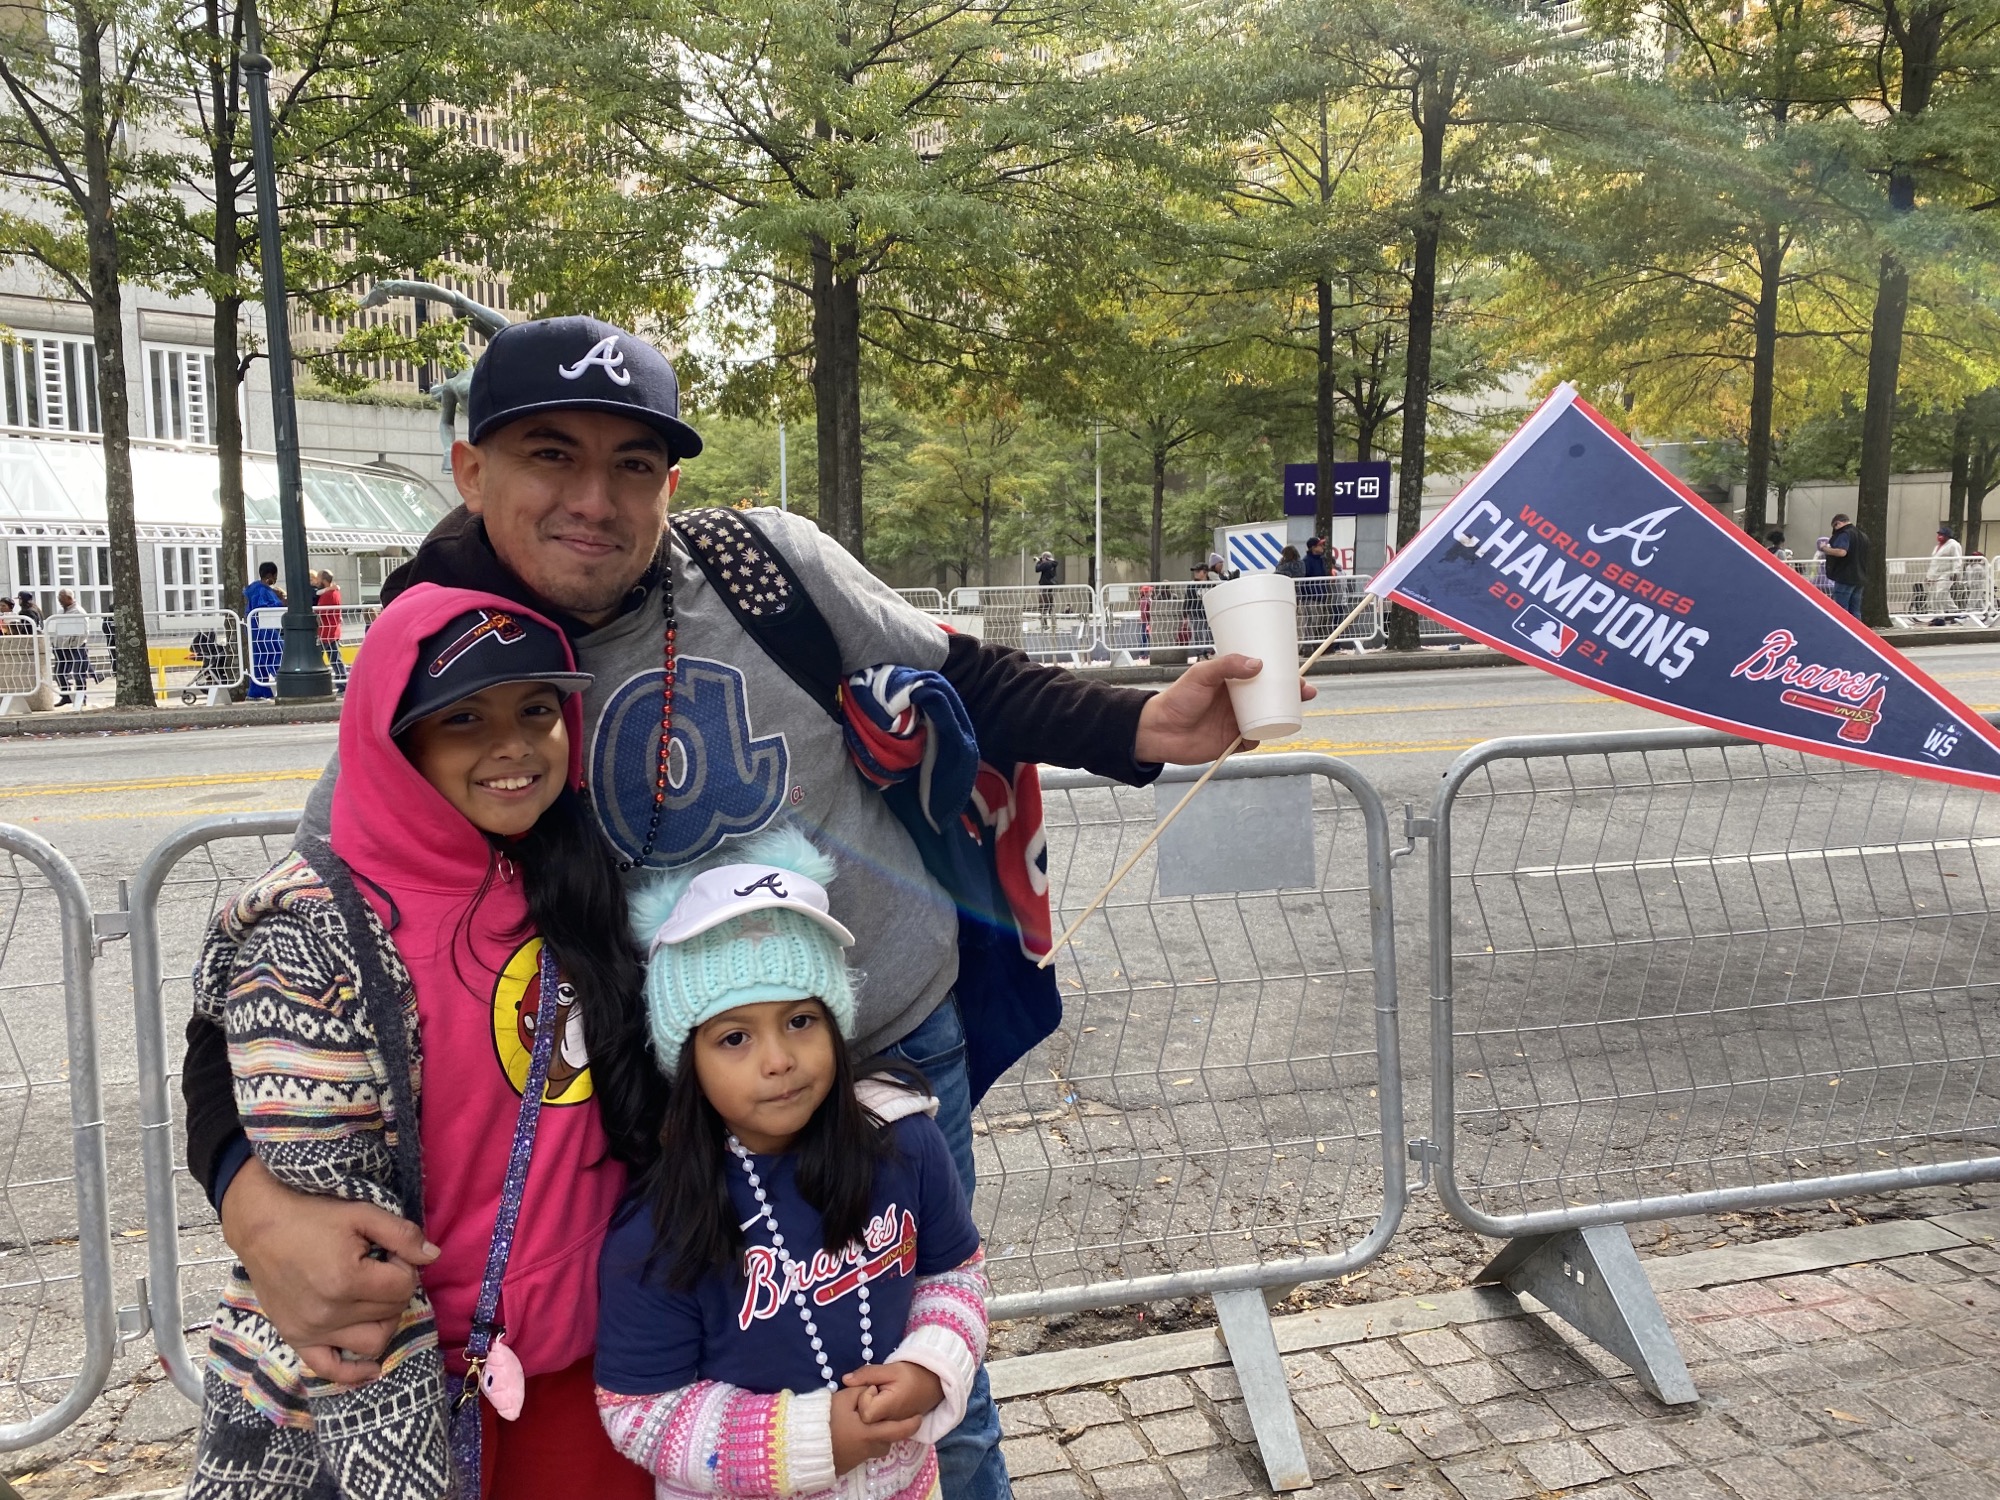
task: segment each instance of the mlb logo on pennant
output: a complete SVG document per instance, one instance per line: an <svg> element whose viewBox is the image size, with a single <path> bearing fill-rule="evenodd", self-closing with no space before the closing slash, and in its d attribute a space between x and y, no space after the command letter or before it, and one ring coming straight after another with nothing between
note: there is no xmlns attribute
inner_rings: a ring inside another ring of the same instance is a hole
<svg viewBox="0 0 2000 1500"><path fill-rule="evenodd" d="M1578 638L1579 632L1541 609L1530 606L1513 620L1513 630L1552 657L1561 657Z"/></svg>

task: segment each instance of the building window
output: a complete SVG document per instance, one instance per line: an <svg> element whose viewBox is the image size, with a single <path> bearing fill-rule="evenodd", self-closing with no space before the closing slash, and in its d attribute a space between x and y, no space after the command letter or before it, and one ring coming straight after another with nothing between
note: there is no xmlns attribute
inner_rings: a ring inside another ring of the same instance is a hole
<svg viewBox="0 0 2000 1500"><path fill-rule="evenodd" d="M17 542L15 548L15 587L31 591L46 616L57 608L57 590L69 590L85 612L94 615L110 613L112 602L109 546L90 544L46 544Z"/></svg>
<svg viewBox="0 0 2000 1500"><path fill-rule="evenodd" d="M220 608L219 548L199 545L161 545L156 548L158 589L161 611L169 615L212 611Z"/></svg>
<svg viewBox="0 0 2000 1500"><path fill-rule="evenodd" d="M4 379L5 421L11 426L43 430L94 433L101 431L98 405L96 352L92 340L35 334L17 334L13 343L0 348L0 379Z"/></svg>
<svg viewBox="0 0 2000 1500"><path fill-rule="evenodd" d="M212 351L147 346L147 397L150 436L156 440L208 444L214 443L214 414L216 399L215 365Z"/></svg>

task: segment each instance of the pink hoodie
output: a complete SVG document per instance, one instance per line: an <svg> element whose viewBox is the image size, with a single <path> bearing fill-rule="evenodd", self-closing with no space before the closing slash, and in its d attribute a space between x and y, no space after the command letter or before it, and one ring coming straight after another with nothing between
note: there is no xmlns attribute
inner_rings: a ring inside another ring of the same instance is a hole
<svg viewBox="0 0 2000 1500"><path fill-rule="evenodd" d="M531 1047L540 939L530 933L520 874L408 761L387 733L423 640L456 615L482 606L540 619L497 596L427 584L408 589L372 624L351 674L339 731L339 768L331 819L331 845L353 869L410 973L417 996L422 1066L419 1107L427 1236L443 1253L422 1275L450 1366L459 1370L496 1217ZM592 1093L579 1011L565 1003L519 1223L502 1290L499 1319L528 1376L558 1371L591 1353L595 1343L598 1252L627 1175L612 1158ZM570 738L569 785L580 783L582 743L580 706L574 696L564 703Z"/></svg>

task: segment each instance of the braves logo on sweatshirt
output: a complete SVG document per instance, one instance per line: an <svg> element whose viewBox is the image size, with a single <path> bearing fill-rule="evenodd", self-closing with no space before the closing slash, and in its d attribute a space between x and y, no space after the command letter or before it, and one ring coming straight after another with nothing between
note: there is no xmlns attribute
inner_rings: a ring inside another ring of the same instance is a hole
<svg viewBox="0 0 2000 1500"><path fill-rule="evenodd" d="M727 839L758 832L775 818L787 798L791 753L784 733L758 736L751 721L744 673L723 662L682 655L676 665L673 735L663 816L645 864L650 868L674 868L711 852ZM601 827L624 858L636 859L645 845L654 814L663 672L656 669L627 678L606 703L593 735L589 787Z"/></svg>
<svg viewBox="0 0 2000 1500"><path fill-rule="evenodd" d="M769 1319L790 1306L801 1292L807 1294L815 1306L823 1307L886 1275L913 1275L916 1266L917 1230L913 1213L892 1203L869 1223L861 1238L834 1254L821 1249L806 1260L781 1261L774 1247L753 1244L745 1250L746 1285L738 1318L740 1330L748 1331L757 1320Z"/></svg>

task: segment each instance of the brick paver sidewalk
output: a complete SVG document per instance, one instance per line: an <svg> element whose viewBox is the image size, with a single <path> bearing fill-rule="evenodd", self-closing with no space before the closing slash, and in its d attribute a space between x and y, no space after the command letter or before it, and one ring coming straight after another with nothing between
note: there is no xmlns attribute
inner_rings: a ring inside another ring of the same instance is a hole
<svg viewBox="0 0 2000 1500"><path fill-rule="evenodd" d="M1514 1500L1561 1495L1596 1500L1784 1500L1903 1493L1972 1500L2000 1497L2000 1253L1991 1248L2000 1214L1990 1211L1647 1263L1702 1398L1694 1407L1664 1407L1620 1364L1548 1315L1524 1316L1514 1298L1476 1291L1280 1319L1279 1334L1316 1486L1315 1500ZM1269 1493L1234 1374L1225 1362L1160 1374L1094 1380L1092 1371L1131 1368L1151 1344L1200 1350L1203 1335L1176 1335L1105 1350L997 1362L994 1369L1018 1500L1116 1496L1192 1500ZM1827 1264L1803 1273L1755 1277L1758 1264ZM1892 1255L1928 1230L1941 1248ZM1066 1358L1089 1387L1061 1389Z"/></svg>

